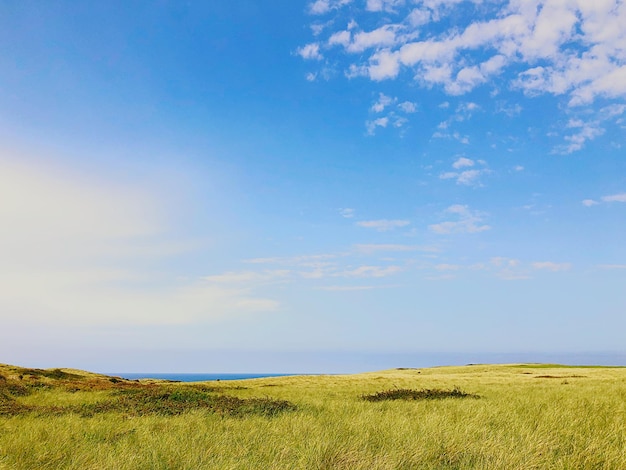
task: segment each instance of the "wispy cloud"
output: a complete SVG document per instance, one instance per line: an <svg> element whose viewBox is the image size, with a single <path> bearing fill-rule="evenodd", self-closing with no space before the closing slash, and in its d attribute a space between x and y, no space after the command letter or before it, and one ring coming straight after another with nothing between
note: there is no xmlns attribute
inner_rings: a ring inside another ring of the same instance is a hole
<svg viewBox="0 0 626 470"><path fill-rule="evenodd" d="M311 266L315 266L319 263L325 263L338 257L339 255L331 253L321 253L323 254L304 255L288 257L276 257L254 258L244 260L245 263L256 264L276 264L288 266L303 266L307 267Z"/></svg>
<svg viewBox="0 0 626 470"><path fill-rule="evenodd" d="M353 218L355 214L355 209L351 208L341 208L343 209L339 209L339 212L342 217L347 218Z"/></svg>
<svg viewBox="0 0 626 470"><path fill-rule="evenodd" d="M361 227L374 229L380 232L384 232L404 227L410 225L410 221L402 219L396 219L392 220L388 219L380 219L378 220L360 221L356 224Z"/></svg>
<svg viewBox="0 0 626 470"><path fill-rule="evenodd" d="M467 169L460 171L448 171L440 174L439 179L454 179L458 185L473 186L481 186L480 177L491 172L486 168L475 168L473 169ZM473 160L465 158L461 158L452 165L456 169L474 166L475 162Z"/></svg>
<svg viewBox="0 0 626 470"><path fill-rule="evenodd" d="M438 271L457 271L461 269L462 269L462 265L454 264L443 263L434 266L434 269Z"/></svg>
<svg viewBox="0 0 626 470"><path fill-rule="evenodd" d="M434 252L438 251L437 247L409 245L395 244L358 244L354 246L356 251L361 253L370 254L381 252L411 252L415 251Z"/></svg>
<svg viewBox="0 0 626 470"><path fill-rule="evenodd" d="M537 270L546 270L554 272L570 270L572 266L571 263L559 263L547 261L543 261L541 262L533 262L532 267Z"/></svg>
<svg viewBox="0 0 626 470"><path fill-rule="evenodd" d="M404 101L398 105L398 98L385 95L384 93L379 93L379 98L370 106L370 111L376 115L380 115L380 113L386 112L386 115L371 119L366 121L366 130L368 135L374 135L378 127L383 128L389 127L399 128L403 127L409 120L407 116L417 111L417 105L409 101Z"/></svg>
<svg viewBox="0 0 626 470"><path fill-rule="evenodd" d="M387 107L392 104L395 100L395 98L389 97L382 93L379 94L379 99L373 104L371 110L374 112L379 113L383 111Z"/></svg>
<svg viewBox="0 0 626 470"><path fill-rule="evenodd" d="M598 204L600 203L592 199L586 199L581 202L585 207L591 207Z"/></svg>
<svg viewBox="0 0 626 470"><path fill-rule="evenodd" d="M436 224L429 225L429 229L433 232L439 234L466 233L478 233L492 229L489 225L483 223L484 215L480 212L470 210L468 206L457 204L449 207L445 210L445 214L455 216L457 220L451 221L447 221Z"/></svg>
<svg viewBox="0 0 626 470"><path fill-rule="evenodd" d="M600 123L596 121L586 122L576 119L571 119L566 126L569 129L577 129L575 133L565 136L566 145L556 146L555 153L568 154L572 153L581 149L587 141L592 140L604 134L605 130L604 128L600 127Z"/></svg>
<svg viewBox="0 0 626 470"><path fill-rule="evenodd" d="M616 194L602 197L602 201L607 202L626 202L626 193L619 193L621 194Z"/></svg>
<svg viewBox="0 0 626 470"><path fill-rule="evenodd" d="M601 264L597 266L599 269L612 270L620 270L625 269L626 271L626 264Z"/></svg>
<svg viewBox="0 0 626 470"><path fill-rule="evenodd" d="M373 135L375 134L378 127L385 128L388 126L389 122L389 117L383 117L372 120L366 121L366 127L368 136L369 135Z"/></svg>
<svg viewBox="0 0 626 470"><path fill-rule="evenodd" d="M336 276L343 277L368 278L380 278L385 277L396 274L402 271L404 269L399 266L360 266L360 267L353 269L348 270L337 273Z"/></svg>
<svg viewBox="0 0 626 470"><path fill-rule="evenodd" d="M372 290L372 289L384 287L385 286L354 286L334 285L329 286L325 286L319 287L316 289L325 291L336 292L346 292L357 291Z"/></svg>
<svg viewBox="0 0 626 470"><path fill-rule="evenodd" d="M530 279L531 276L528 274L527 270L523 268L519 259L504 257L492 257L487 265L490 269L494 270L497 277L503 280L509 281L524 280Z"/></svg>
<svg viewBox="0 0 626 470"><path fill-rule="evenodd" d="M582 201L582 205L586 207L591 207L599 204L602 202L606 203L610 203L617 202L626 203L626 193L618 193L601 197L599 201L592 199L586 199Z"/></svg>
<svg viewBox="0 0 626 470"><path fill-rule="evenodd" d="M439 123L437 127L438 130L433 134L433 138L452 139L459 141L461 143L466 145L470 143L469 137L451 129L457 124L464 122L472 118L475 112L480 111L481 107L477 103L469 101L470 102L462 102L458 105L453 113L445 120ZM449 102L444 102L439 107L443 109L448 109L450 105Z"/></svg>
<svg viewBox="0 0 626 470"><path fill-rule="evenodd" d="M248 271L228 272L217 275L212 275L204 277L203 280L216 283L222 283L226 284L239 283L262 282L272 281L284 279L290 276L291 272L290 270L267 270L262 272Z"/></svg>

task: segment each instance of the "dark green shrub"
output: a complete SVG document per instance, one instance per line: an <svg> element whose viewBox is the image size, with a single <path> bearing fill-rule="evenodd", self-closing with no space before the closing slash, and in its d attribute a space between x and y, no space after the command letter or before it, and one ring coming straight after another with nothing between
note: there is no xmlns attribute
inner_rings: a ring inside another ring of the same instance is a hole
<svg viewBox="0 0 626 470"><path fill-rule="evenodd" d="M477 395L464 392L458 388L455 388L450 390L444 389L423 389L419 390L411 389L392 389L371 394L360 396L364 400L374 402L388 400L426 400L452 398L479 398L479 396Z"/></svg>

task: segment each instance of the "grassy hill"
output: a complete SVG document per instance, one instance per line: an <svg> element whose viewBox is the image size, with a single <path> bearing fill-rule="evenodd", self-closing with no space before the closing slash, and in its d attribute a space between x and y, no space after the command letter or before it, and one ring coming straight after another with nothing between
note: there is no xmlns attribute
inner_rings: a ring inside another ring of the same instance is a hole
<svg viewBox="0 0 626 470"><path fill-rule="evenodd" d="M342 376L299 376L186 384L154 380L135 381L70 369L29 369L0 364L0 469L420 469L626 469L626 368L560 366L553 364L484 365L419 369L401 369Z"/></svg>

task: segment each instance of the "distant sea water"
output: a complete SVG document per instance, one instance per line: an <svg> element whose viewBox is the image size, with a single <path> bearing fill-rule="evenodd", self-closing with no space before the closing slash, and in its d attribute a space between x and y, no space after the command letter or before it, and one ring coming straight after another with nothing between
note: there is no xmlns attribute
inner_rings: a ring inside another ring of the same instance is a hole
<svg viewBox="0 0 626 470"><path fill-rule="evenodd" d="M259 378L291 376L296 374L290 374L260 373L257 374L249 373L182 373L107 373L107 375L119 377L132 380L139 379L155 379L176 381L185 382L193 382L223 380L238 380Z"/></svg>

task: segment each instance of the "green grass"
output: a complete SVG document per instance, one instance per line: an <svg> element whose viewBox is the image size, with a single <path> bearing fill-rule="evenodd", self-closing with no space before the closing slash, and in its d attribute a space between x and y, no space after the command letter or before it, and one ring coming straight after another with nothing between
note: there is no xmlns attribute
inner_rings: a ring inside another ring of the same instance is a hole
<svg viewBox="0 0 626 470"><path fill-rule="evenodd" d="M72 370L33 374L13 366L0 366L0 469L433 469L626 469L626 368L578 368L529 364L525 365L480 365L382 371L358 375L284 377L197 384L176 384L154 381L128 381Z"/></svg>

